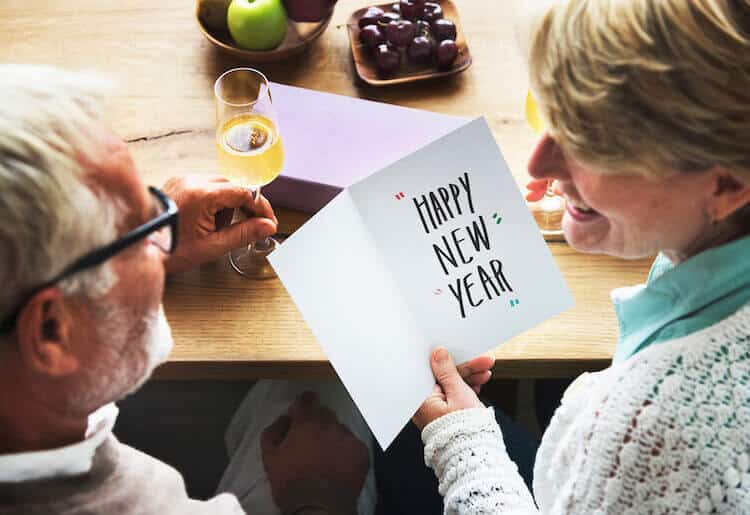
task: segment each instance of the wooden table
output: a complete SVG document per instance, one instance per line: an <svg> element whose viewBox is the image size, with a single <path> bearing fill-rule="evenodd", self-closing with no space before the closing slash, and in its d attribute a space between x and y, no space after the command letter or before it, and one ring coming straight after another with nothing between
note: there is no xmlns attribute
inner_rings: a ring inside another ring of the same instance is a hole
<svg viewBox="0 0 750 515"><path fill-rule="evenodd" d="M73 69L90 68L101 72L117 81L110 102L112 126L128 141L138 166L149 182L158 184L172 174L211 172L216 170L213 142L214 121L212 87L217 76L228 68L245 64L221 55L200 35L194 19L192 2L175 0L128 0L121 2L74 0L52 3L39 0L4 0L0 5L0 61L46 63ZM522 104L527 86L523 64L517 52L511 14L506 2L457 1L474 62L466 72L448 80L379 89L355 83L345 22L352 10L367 4L361 0L340 0L333 21L321 39L307 53L278 64L259 66L274 81L318 90L463 116L485 115L520 187L527 181L525 164L535 139L523 120ZM224 260L169 280L164 303L177 341L170 361L157 371L160 378L228 378L321 376L334 373L317 342L279 280L251 282L230 271ZM607 366L616 339L616 323L609 299L609 291L616 286L644 281L649 260L629 262L601 256L581 255L562 243L550 243L551 250L576 299L576 307L496 348L496 377L560 377ZM308 217L301 213L278 209L282 232L295 229Z"/></svg>

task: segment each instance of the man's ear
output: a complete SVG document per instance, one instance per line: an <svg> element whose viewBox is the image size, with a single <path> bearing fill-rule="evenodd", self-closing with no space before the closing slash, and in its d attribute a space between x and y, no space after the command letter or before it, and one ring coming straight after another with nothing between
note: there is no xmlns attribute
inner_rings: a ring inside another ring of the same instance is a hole
<svg viewBox="0 0 750 515"><path fill-rule="evenodd" d="M715 179L713 179L714 189L711 201L711 215L714 221L718 222L724 220L729 217L737 211L750 203L750 184L747 184L722 168L717 166L713 171Z"/></svg>
<svg viewBox="0 0 750 515"><path fill-rule="evenodd" d="M23 307L17 319L16 330L18 350L21 360L28 367L38 373L50 376L57 377L68 375L77 371L80 365L78 358L75 354L70 337L71 320L60 290L55 287L49 287L35 294Z"/></svg>

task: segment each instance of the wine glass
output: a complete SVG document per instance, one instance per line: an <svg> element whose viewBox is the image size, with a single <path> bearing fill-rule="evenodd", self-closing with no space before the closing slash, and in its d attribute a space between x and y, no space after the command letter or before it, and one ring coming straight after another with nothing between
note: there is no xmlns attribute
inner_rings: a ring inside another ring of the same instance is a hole
<svg viewBox="0 0 750 515"><path fill-rule="evenodd" d="M546 182L546 189L543 194L538 200L529 203L529 207L535 220L538 225L540 230L545 237L562 237L563 233L561 224L565 208L564 199L555 193L554 188L554 181L551 179ZM544 122L538 111L538 106L531 92L529 90L526 97L525 110L526 120L531 129L539 135L544 131Z"/></svg>
<svg viewBox="0 0 750 515"><path fill-rule="evenodd" d="M256 201L262 188L280 175L284 160L284 152L276 114L274 109L268 80L260 71L250 68L235 68L225 72L216 81L214 88L216 108L216 141L219 167L222 174L235 183L251 190ZM276 248L277 242L270 237L247 246L229 252L230 263L238 273L256 279L276 277L266 257ZM245 212L237 208L234 215L233 222L246 218Z"/></svg>

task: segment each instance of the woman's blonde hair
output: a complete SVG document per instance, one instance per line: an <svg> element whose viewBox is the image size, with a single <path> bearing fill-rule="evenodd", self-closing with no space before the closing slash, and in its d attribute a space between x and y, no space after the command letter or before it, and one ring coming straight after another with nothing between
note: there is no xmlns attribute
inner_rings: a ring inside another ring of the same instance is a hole
<svg viewBox="0 0 750 515"><path fill-rule="evenodd" d="M531 83L552 136L566 151L585 162L615 171L664 176L679 171L698 170L720 165L746 184L750 184L750 0L567 0L556 4L548 10L531 35L529 58Z"/></svg>

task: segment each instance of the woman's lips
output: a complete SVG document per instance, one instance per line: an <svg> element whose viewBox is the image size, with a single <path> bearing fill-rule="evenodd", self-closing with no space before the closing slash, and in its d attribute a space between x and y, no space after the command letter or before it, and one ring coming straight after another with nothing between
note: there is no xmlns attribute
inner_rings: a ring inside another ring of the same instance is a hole
<svg viewBox="0 0 750 515"><path fill-rule="evenodd" d="M590 221L600 216L598 212L578 202L566 199L565 207L567 211L573 219L579 222L585 222Z"/></svg>

